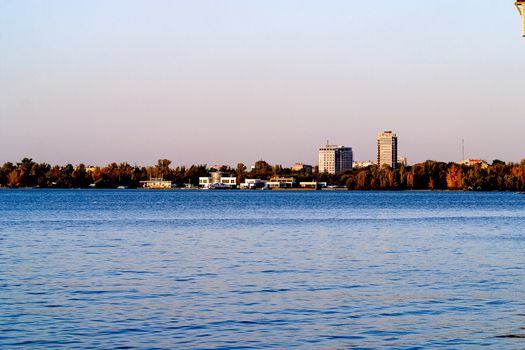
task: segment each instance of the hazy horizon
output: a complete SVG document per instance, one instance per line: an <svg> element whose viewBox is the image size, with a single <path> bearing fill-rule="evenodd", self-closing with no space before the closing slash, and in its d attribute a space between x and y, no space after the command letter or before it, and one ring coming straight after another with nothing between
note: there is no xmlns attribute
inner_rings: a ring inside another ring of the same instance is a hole
<svg viewBox="0 0 525 350"><path fill-rule="evenodd" d="M522 66L525 42L521 35L521 20L511 1L453 1L425 2L410 0L391 4L337 0L321 2L311 0L255 1L92 1L88 2L0 0L0 162L15 162L27 156L39 162L105 165L112 161L152 166L160 158L170 159L174 165L244 163L249 166L259 159L288 167L296 162L317 165L318 149L328 142L353 147L355 160L375 160L376 134L391 129L399 136L399 156L406 156L411 164L425 160L456 161L461 159L461 139L465 139L465 157L518 162L525 157L524 120L521 82L525 76Z"/></svg>

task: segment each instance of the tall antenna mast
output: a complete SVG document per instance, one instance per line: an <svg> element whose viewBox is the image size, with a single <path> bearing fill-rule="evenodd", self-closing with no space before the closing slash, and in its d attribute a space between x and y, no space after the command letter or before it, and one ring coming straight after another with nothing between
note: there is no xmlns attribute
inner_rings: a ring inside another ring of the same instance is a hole
<svg viewBox="0 0 525 350"><path fill-rule="evenodd" d="M465 160L465 141L466 140L462 139L462 161Z"/></svg>

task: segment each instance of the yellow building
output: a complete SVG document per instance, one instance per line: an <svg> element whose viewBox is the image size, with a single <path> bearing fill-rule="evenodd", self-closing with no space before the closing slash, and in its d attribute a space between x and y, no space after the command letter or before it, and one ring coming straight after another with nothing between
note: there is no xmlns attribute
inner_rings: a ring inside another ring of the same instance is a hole
<svg viewBox="0 0 525 350"><path fill-rule="evenodd" d="M150 178L150 180L146 181L140 181L140 183L144 189L171 189L172 187L172 183L171 181L167 181L162 178Z"/></svg>

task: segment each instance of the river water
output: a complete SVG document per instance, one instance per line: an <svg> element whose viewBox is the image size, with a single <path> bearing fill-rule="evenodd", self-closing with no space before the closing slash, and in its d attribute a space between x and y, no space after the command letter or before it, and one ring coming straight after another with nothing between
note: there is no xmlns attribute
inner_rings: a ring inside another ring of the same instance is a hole
<svg viewBox="0 0 525 350"><path fill-rule="evenodd" d="M525 294L525 196L509 193L355 192L318 191L196 191L80 190L0 190L0 348L13 349L168 349L179 348L206 349L461 349L525 349L525 344Z"/></svg>

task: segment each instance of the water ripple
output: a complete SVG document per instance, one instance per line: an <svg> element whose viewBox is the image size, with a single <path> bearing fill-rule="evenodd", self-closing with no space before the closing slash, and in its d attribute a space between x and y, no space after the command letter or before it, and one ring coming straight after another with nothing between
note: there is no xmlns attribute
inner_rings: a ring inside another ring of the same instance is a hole
<svg viewBox="0 0 525 350"><path fill-rule="evenodd" d="M163 349L184 348L207 349L438 349L518 349L523 346L525 319L525 263L522 259L525 239L525 200L511 194L401 193L307 193L144 191L15 191L0 191L0 348L55 349Z"/></svg>

